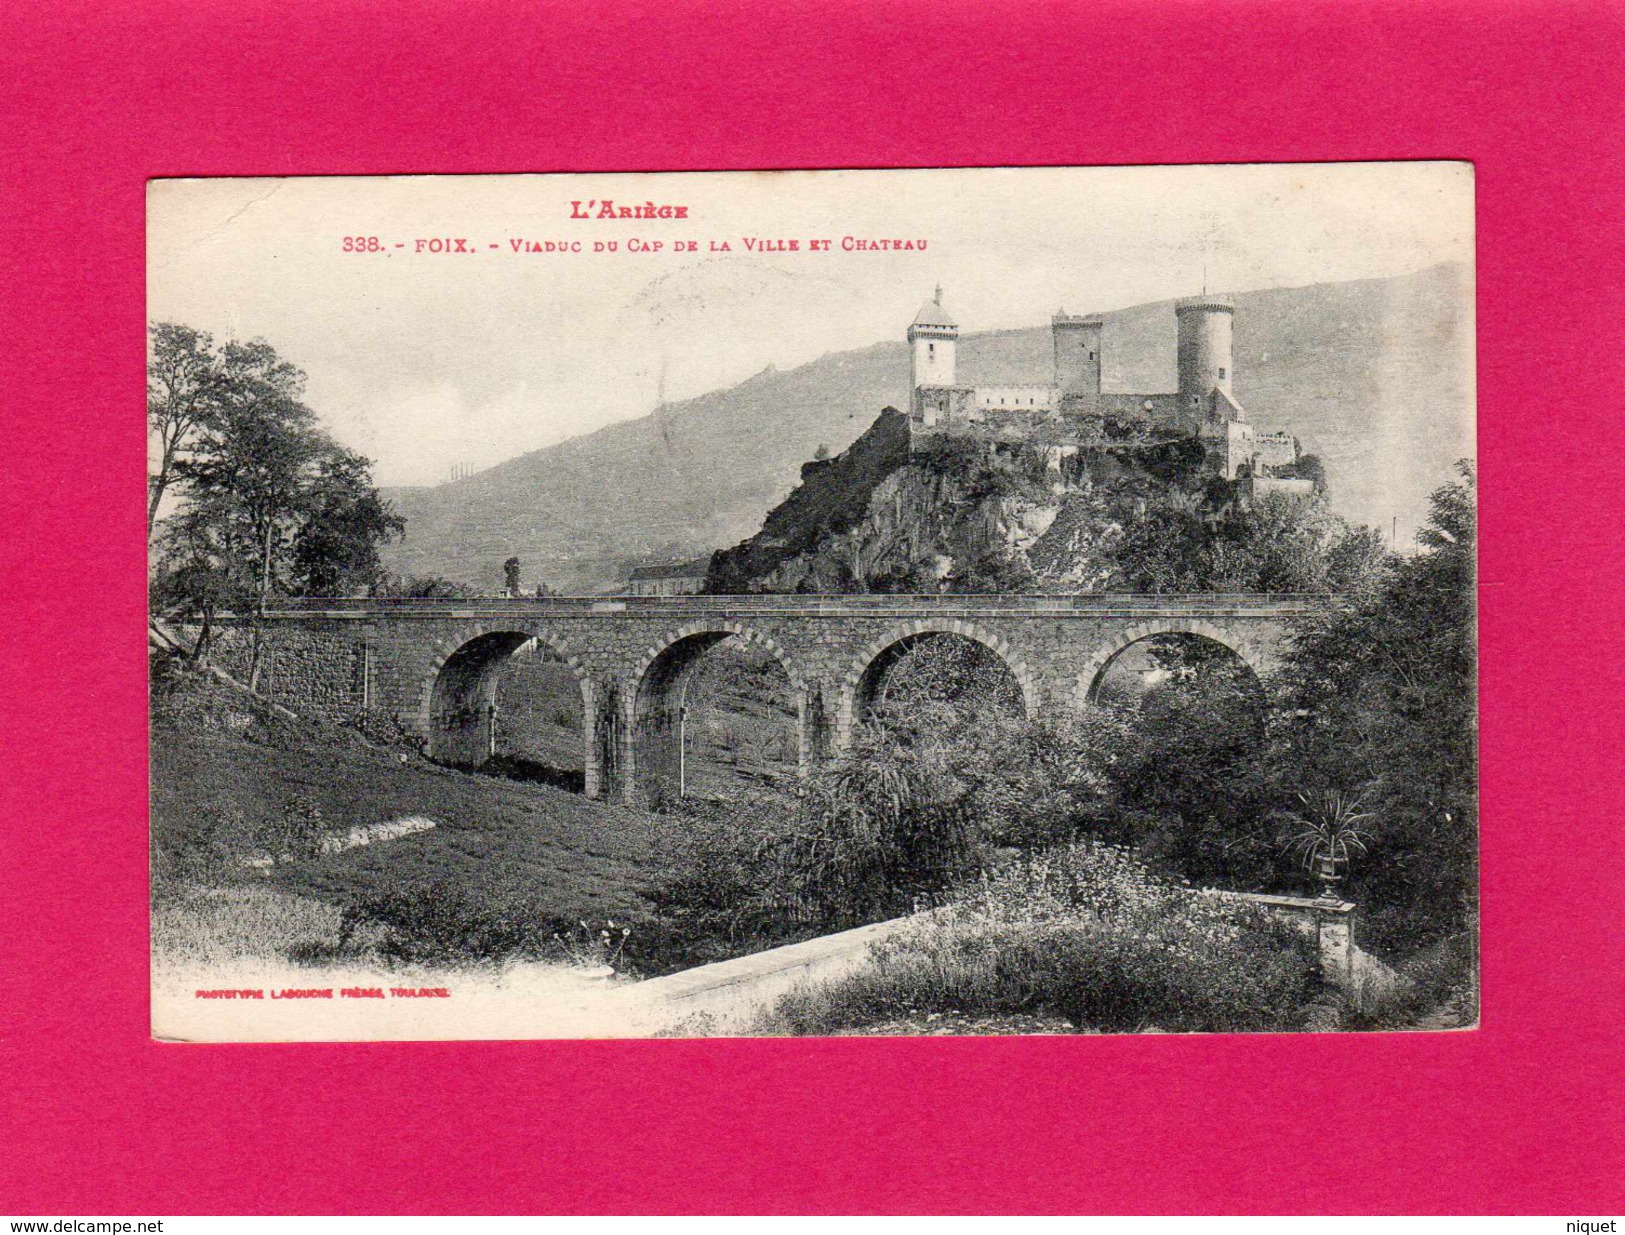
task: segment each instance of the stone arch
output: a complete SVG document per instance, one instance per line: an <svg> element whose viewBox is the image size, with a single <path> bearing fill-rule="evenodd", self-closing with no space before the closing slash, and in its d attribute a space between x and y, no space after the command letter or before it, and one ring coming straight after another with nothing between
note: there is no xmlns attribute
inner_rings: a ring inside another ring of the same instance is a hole
<svg viewBox="0 0 1625 1235"><path fill-rule="evenodd" d="M631 676L631 689L622 702L623 708L632 709L651 667L674 646L697 635L716 634L723 638L736 637L764 648L777 660L797 693L804 693L805 683L794 663L771 636L737 621L700 621L665 631L656 643L648 647L638 662Z"/></svg>
<svg viewBox="0 0 1625 1235"><path fill-rule="evenodd" d="M456 668L459 656L470 657L458 693L467 696L495 690L495 671L520 645L534 639L546 644L573 673L582 695L585 795L599 797L601 762L593 739L596 726L596 690L587 669L563 637L535 623L512 621L466 624L435 639L430 646L428 664L418 683L417 722L432 757L440 758L444 751L437 752L438 735L435 718L437 692L443 696L451 685L446 678L448 667ZM452 750L455 743L441 740L444 750Z"/></svg>
<svg viewBox="0 0 1625 1235"><path fill-rule="evenodd" d="M429 647L429 667L420 675L417 696L417 719L424 733L428 732L436 683L447 662L466 646L487 636L503 634L518 636L520 643L535 638L547 644L571 670L583 688L583 705L588 706L591 700L591 678L582 663L562 637L532 623L516 622L497 622L470 625L435 639Z"/></svg>
<svg viewBox="0 0 1625 1235"><path fill-rule="evenodd" d="M1132 645L1145 639L1161 635L1189 634L1208 639L1228 649L1243 661L1262 685L1272 662L1268 654L1251 640L1241 637L1233 629L1202 619L1186 619L1168 618L1132 625L1117 631L1097 647L1084 663L1075 680L1072 696L1073 709L1081 712L1089 707L1099 677L1118 655Z"/></svg>
<svg viewBox="0 0 1625 1235"><path fill-rule="evenodd" d="M808 722L808 694L806 681L792 659L771 635L736 620L698 621L667 630L642 653L619 700L621 727L625 740L619 763L624 772L622 794L629 802L637 799L639 775L648 776L650 769L638 769L637 740L640 735L640 707L650 707L655 668L676 647L706 636L715 636L696 649L697 653L733 637L762 648L771 655L787 677L795 703L797 724L797 769L805 774L812 754Z"/></svg>
<svg viewBox="0 0 1625 1235"><path fill-rule="evenodd" d="M859 688L864 676L876 659L897 643L928 635L956 635L976 642L995 654L1019 684L1024 714L1030 719L1038 715L1040 700L1037 677L1008 641L977 623L962 619L942 620L925 619L898 624L870 643L856 656L840 683L836 719L836 746L843 750L849 745L856 720Z"/></svg>

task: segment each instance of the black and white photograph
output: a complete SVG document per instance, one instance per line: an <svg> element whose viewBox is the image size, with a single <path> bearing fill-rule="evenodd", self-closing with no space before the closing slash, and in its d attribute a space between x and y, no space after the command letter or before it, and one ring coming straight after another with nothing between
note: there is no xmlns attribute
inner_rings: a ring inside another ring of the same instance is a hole
<svg viewBox="0 0 1625 1235"><path fill-rule="evenodd" d="M1473 169L1463 162L152 180L148 187L147 328L152 1034L176 1042L1462 1031L1479 1024Z"/></svg>

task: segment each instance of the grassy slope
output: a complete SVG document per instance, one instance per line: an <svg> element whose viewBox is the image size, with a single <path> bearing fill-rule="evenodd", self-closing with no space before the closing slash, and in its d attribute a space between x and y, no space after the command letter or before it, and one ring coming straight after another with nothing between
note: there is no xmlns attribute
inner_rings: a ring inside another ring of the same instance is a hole
<svg viewBox="0 0 1625 1235"><path fill-rule="evenodd" d="M235 804L249 821L276 817L291 803L303 800L318 804L327 825L340 830L419 814L437 822L436 830L279 868L271 878L277 885L337 903L387 882L440 880L477 888L496 878L516 879L539 890L551 910L562 916L596 918L626 915L642 906L638 892L661 867L666 844L674 839L667 824L656 816L599 804L557 789L456 772L365 743L351 733L301 722L248 727L242 736L159 719L152 730L152 817L155 842L170 841L223 801ZM249 710L242 701L231 700L225 709Z"/></svg>
<svg viewBox="0 0 1625 1235"><path fill-rule="evenodd" d="M572 671L560 662L521 652L508 660L498 686L498 749L504 754L529 760L557 770L579 772L584 768L585 756L582 734L582 703L580 686Z"/></svg>

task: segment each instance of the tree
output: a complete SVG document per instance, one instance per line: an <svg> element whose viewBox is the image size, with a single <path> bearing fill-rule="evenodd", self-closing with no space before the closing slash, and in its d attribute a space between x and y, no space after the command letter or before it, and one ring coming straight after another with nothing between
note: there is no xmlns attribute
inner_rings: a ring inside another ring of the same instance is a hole
<svg viewBox="0 0 1625 1235"><path fill-rule="evenodd" d="M271 597L364 588L378 577L377 546L404 531L404 523L372 489L369 461L335 443L317 424L315 413L303 403L304 375L262 340L217 346L191 329L165 324L153 328L154 356L162 368L151 386L164 426L162 440L173 444L159 462L167 469L151 500L154 514L165 491L179 496L179 509L162 523L152 595L159 605L202 622L196 655L203 652L214 615L224 610L261 613ZM258 669L258 633L250 685Z"/></svg>
<svg viewBox="0 0 1625 1235"><path fill-rule="evenodd" d="M243 581L221 566L229 560L218 551L208 520L200 517L196 509L188 509L167 523L162 542L163 556L151 582L149 603L156 614L183 616L196 622L199 631L189 654L196 661L207 655L217 614L248 607L252 593L238 586Z"/></svg>
<svg viewBox="0 0 1625 1235"><path fill-rule="evenodd" d="M1277 477L1307 479L1313 482L1315 493L1324 500L1328 497L1329 491L1323 462L1318 455L1310 454L1302 454L1291 464L1275 467L1272 471Z"/></svg>
<svg viewBox="0 0 1625 1235"><path fill-rule="evenodd" d="M1136 845L1150 861L1193 879L1245 890L1269 886L1279 858L1260 822L1272 801L1264 743L1267 727L1267 697L1252 670L1228 649L1199 636L1169 635L1150 640L1149 674L1107 675L1083 726L1094 731L1110 808L1100 830L1108 840Z"/></svg>
<svg viewBox="0 0 1625 1235"><path fill-rule="evenodd" d="M1424 551L1409 559L1390 559L1374 585L1348 606L1299 620L1292 632L1282 673L1275 750L1278 783L1309 790L1362 788L1370 857L1350 879L1350 896L1361 901L1368 928L1392 947L1412 947L1464 926L1475 909L1477 828L1476 621L1476 476L1469 461L1458 465L1460 479L1431 495L1429 520L1417 536Z"/></svg>
<svg viewBox="0 0 1625 1235"><path fill-rule="evenodd" d="M147 540L151 544L158 513L175 475L176 466L198 430L211 413L222 390L225 373L211 336L188 327L169 323L158 323L149 328L147 395L149 433L153 434L155 452L148 484Z"/></svg>
<svg viewBox="0 0 1625 1235"><path fill-rule="evenodd" d="M1124 590L1157 593L1187 591L1280 592L1350 592L1363 588L1382 559L1381 535L1371 529L1351 527L1321 502L1275 494L1216 518L1198 495L1174 492L1130 522L1115 555L1118 573L1113 585Z"/></svg>
<svg viewBox="0 0 1625 1235"><path fill-rule="evenodd" d="M225 571L249 573L257 609L276 591L292 591L285 548L308 513L311 481L317 460L335 447L316 426L315 415L301 400L305 375L284 361L263 340L247 344L229 343L220 350L224 372L218 399L197 432L189 457L176 464L176 475L185 487L189 521L208 520Z"/></svg>
<svg viewBox="0 0 1625 1235"><path fill-rule="evenodd" d="M302 594L331 596L372 589L382 573L378 546L404 533L406 523L378 494L370 482L370 461L336 444L318 459L309 492L307 518L293 539L294 584Z"/></svg>
<svg viewBox="0 0 1625 1235"><path fill-rule="evenodd" d="M1205 512L1199 496L1176 492L1127 520L1125 533L1114 554L1117 573L1110 590L1153 593L1205 590L1203 554L1210 538Z"/></svg>
<svg viewBox="0 0 1625 1235"><path fill-rule="evenodd" d="M521 560L516 556L509 558L504 562L503 567L506 594L510 597L517 598L520 593Z"/></svg>

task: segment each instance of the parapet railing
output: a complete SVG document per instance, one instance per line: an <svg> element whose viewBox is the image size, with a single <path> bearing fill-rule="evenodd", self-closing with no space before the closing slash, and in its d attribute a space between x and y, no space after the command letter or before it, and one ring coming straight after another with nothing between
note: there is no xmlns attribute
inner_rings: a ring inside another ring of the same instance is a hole
<svg viewBox="0 0 1625 1235"><path fill-rule="evenodd" d="M1050 614L1111 615L1130 613L1218 613L1265 609L1280 613L1302 612L1335 603L1335 596L1323 593L1202 593L989 594L903 593L825 594L750 593L723 595L644 596L629 595L443 598L291 598L278 600L266 609L265 617L286 618L321 615L398 617L499 616L690 615L762 613L809 616L915 615L977 613L1019 615Z"/></svg>

